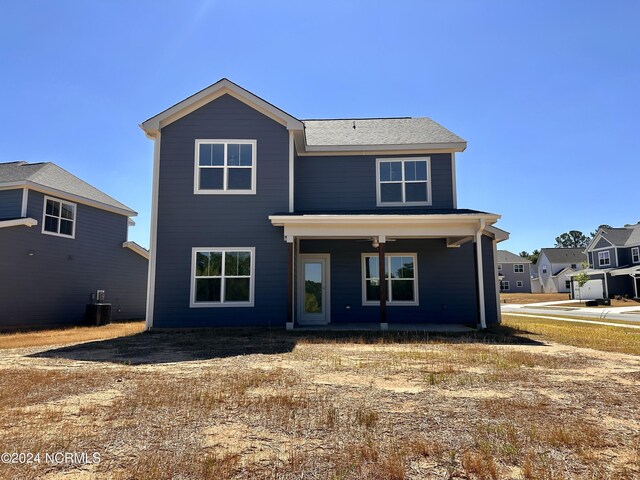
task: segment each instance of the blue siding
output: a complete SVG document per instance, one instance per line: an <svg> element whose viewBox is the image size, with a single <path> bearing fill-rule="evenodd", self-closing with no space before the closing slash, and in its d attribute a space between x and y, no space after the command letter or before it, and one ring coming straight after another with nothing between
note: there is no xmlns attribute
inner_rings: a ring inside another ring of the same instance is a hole
<svg viewBox="0 0 640 480"><path fill-rule="evenodd" d="M144 318L146 290L147 260L129 249L123 248L122 244L126 239L128 217L78 204L75 239L58 237L42 233L42 212L44 195L30 190L27 215L38 220L38 225L30 228L23 226L0 229L0 281L4 287L0 291L0 327L75 324L83 323L85 310L91 294L100 288L106 290L106 301L112 303L112 319Z"/></svg>
<svg viewBox="0 0 640 480"><path fill-rule="evenodd" d="M288 210L288 132L286 128L229 95L224 95L162 129L159 190L154 328L169 328L205 326L284 325L287 311L287 248L281 228L274 228L267 217L271 214ZM191 254L193 247L256 247L255 307L189 308L191 275ZM253 195L193 195L195 139L257 139L257 193Z"/></svg>
<svg viewBox="0 0 640 480"><path fill-rule="evenodd" d="M463 324L477 325L478 315L473 243L469 242L458 248L447 248L445 239L433 239L411 240L406 239L387 243L386 249L387 253L416 253L418 258L418 272L419 306L400 306L388 305L388 323L420 323ZM301 240L299 253L330 253L331 323L379 322L379 307L362 305L362 253L377 254L371 243L351 240ZM491 239L484 237L483 250L485 297L488 324L497 324L497 315L495 289L495 277Z"/></svg>
<svg viewBox="0 0 640 480"><path fill-rule="evenodd" d="M295 207L298 211L321 210L371 210L377 208L384 212L385 207L376 207L376 159L385 157L398 158L399 155L360 155L356 156L300 156L296 158L295 173ZM431 159L432 203L431 207L402 207L407 209L416 208L453 208L452 171L451 154L430 154ZM428 155L416 155L424 157Z"/></svg>
<svg viewBox="0 0 640 480"><path fill-rule="evenodd" d="M611 242L608 241L604 238L600 238L596 245L592 248L597 249L611 247Z"/></svg>
<svg viewBox="0 0 640 480"><path fill-rule="evenodd" d="M21 217L22 199L23 193L23 189L14 189L12 190L0 190L0 220L5 219L13 219Z"/></svg>

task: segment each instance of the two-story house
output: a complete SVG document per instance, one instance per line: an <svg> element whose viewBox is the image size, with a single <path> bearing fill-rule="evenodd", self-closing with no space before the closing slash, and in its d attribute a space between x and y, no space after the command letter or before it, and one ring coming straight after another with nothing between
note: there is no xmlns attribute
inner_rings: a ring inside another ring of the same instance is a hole
<svg viewBox="0 0 640 480"><path fill-rule="evenodd" d="M587 257L584 253L582 248L541 248L537 264L538 276L542 293L572 293L572 275L583 269L584 265L587 261Z"/></svg>
<svg viewBox="0 0 640 480"><path fill-rule="evenodd" d="M588 257L588 261L591 266L586 272L591 279L589 283L596 283L602 293L598 298L608 298L618 295L638 298L640 290L640 223L617 228L600 228L584 251Z"/></svg>
<svg viewBox="0 0 640 480"><path fill-rule="evenodd" d="M0 164L0 294L0 328L7 328L80 324L84 323L86 306L99 290L104 290L105 302L111 303L111 319L118 320L144 318L148 264L148 252L133 242L127 240L128 228L136 212L53 163L10 162Z"/></svg>
<svg viewBox="0 0 640 480"><path fill-rule="evenodd" d="M142 123L141 128L154 142L154 159L149 296L147 311L148 328L267 325L292 327L309 325L374 324L383 329L395 324L469 324L481 327L499 322L498 290L495 272L496 244L509 235L493 226L501 216L457 207L455 154L467 148L464 140L428 118L300 120L224 78Z"/></svg>
<svg viewBox="0 0 640 480"><path fill-rule="evenodd" d="M500 280L500 291L507 293L531 293L531 261L513 253L505 250L497 250L497 270Z"/></svg>

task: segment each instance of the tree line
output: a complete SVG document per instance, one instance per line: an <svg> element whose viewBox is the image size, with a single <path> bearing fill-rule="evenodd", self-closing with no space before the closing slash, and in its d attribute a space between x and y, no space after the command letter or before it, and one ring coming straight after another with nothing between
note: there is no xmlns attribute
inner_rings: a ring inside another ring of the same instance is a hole
<svg viewBox="0 0 640 480"><path fill-rule="evenodd" d="M585 248L594 237L600 229L608 229L613 228L609 225L603 224L598 226L598 228L588 236L577 230L573 230L563 233L555 238L555 248ZM540 252L537 248L531 252L523 251L518 255L529 260L533 263L537 263Z"/></svg>

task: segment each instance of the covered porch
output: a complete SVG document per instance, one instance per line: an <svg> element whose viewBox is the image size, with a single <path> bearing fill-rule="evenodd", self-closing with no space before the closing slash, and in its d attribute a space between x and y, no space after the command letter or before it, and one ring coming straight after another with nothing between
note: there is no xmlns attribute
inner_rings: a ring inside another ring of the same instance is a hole
<svg viewBox="0 0 640 480"><path fill-rule="evenodd" d="M482 329L499 321L499 292L495 261L496 243L509 238L507 233L492 226L500 216L474 211L450 213L355 214L309 213L273 215L269 217L274 226L283 228L288 250L287 329L305 328L405 330L458 328L464 325Z"/></svg>

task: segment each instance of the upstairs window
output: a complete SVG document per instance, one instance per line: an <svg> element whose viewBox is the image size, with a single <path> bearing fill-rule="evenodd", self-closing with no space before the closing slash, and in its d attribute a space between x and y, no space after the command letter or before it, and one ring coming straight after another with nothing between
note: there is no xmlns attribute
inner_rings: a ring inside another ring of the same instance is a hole
<svg viewBox="0 0 640 480"><path fill-rule="evenodd" d="M407 158L405 159L377 159L376 165L377 173L377 206L416 205L431 205L430 158Z"/></svg>
<svg viewBox="0 0 640 480"><path fill-rule="evenodd" d="M545 274L547 273L547 266L545 265L543 266L542 267L542 273Z"/></svg>
<svg viewBox="0 0 640 480"><path fill-rule="evenodd" d="M598 252L598 258L599 266L609 266L610 264L610 255L609 251L600 251L602 252Z"/></svg>
<svg viewBox="0 0 640 480"><path fill-rule="evenodd" d="M43 223L42 233L71 238L75 237L76 204L45 196L44 202Z"/></svg>
<svg viewBox="0 0 640 480"><path fill-rule="evenodd" d="M640 247L633 247L631 250L632 258L632 262L635 263L640 263Z"/></svg>
<svg viewBox="0 0 640 480"><path fill-rule="evenodd" d="M256 158L257 140L196 140L195 151L195 178L194 193L199 194L256 194Z"/></svg>
<svg viewBox="0 0 640 480"><path fill-rule="evenodd" d="M524 269L523 264L514 264L514 273L523 273L524 271Z"/></svg>

